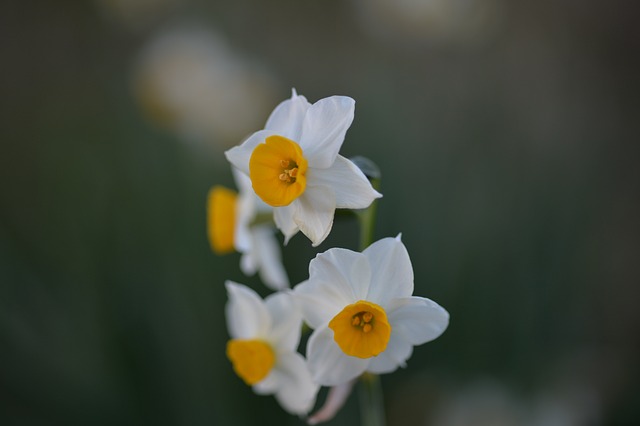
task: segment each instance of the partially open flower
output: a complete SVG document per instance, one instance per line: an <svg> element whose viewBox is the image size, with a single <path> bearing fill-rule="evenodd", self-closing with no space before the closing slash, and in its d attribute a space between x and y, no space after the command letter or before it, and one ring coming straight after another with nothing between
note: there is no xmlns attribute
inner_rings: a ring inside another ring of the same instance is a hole
<svg viewBox="0 0 640 426"><path fill-rule="evenodd" d="M310 278L296 287L293 292L300 303L305 321L315 329L308 342L307 357L314 380L322 385L335 386L355 378L366 371L377 374L395 371L399 366L403 366L412 353L413 346L423 344L440 336L448 326L449 318L447 311L429 299L413 296L413 269L406 249L399 237L379 240L361 253L339 248L333 248L317 256L310 264Z"/></svg>
<svg viewBox="0 0 640 426"><path fill-rule="evenodd" d="M229 298L226 310L227 325L231 339L227 345L227 356L230 360L237 375L258 394L274 394L281 406L290 413L299 415L306 414L313 406L319 386L312 381L305 359L296 351L300 341L302 318L292 296L287 293L277 293L268 297L263 301L254 291L243 285L227 281L226 286Z"/></svg>
<svg viewBox="0 0 640 426"><path fill-rule="evenodd" d="M368 207L375 199L381 197L356 165L338 154L348 128L353 120L355 104L353 99L343 96L334 96L323 99L311 105L304 96L299 96L294 90L291 98L278 105L269 118L264 129L253 134L242 144L226 152L227 159L236 167L250 177L254 191L264 202L274 207L274 222L284 234L287 241L300 230L317 246L327 237L331 229L336 208L360 209Z"/></svg>

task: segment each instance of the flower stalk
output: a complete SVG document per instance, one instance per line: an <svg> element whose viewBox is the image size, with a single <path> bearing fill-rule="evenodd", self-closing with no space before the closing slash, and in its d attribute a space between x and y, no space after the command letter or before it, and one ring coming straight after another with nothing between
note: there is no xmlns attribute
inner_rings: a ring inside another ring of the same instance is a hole
<svg viewBox="0 0 640 426"><path fill-rule="evenodd" d="M386 421L382 389L380 377L378 375L370 373L365 373L360 377L359 395L361 419L361 425L366 426L386 426Z"/></svg>
<svg viewBox="0 0 640 426"><path fill-rule="evenodd" d="M378 375L366 372L360 376L359 393L359 397L361 420L362 426L386 426L386 419L381 381ZM364 250L373 243L374 239L376 212L377 214L377 201L375 200L368 208L357 211L360 227L360 251ZM379 192L381 181L381 174L377 165L367 158L361 157L351 159L363 172L371 182L373 188Z"/></svg>
<svg viewBox="0 0 640 426"><path fill-rule="evenodd" d="M355 211L357 215L360 226L360 241L359 248L361 252L374 242L375 223L377 208L377 200L374 200L367 208ZM366 157L358 156L350 159L363 172L370 182L374 190L379 191L381 183L381 173L379 167L372 161Z"/></svg>

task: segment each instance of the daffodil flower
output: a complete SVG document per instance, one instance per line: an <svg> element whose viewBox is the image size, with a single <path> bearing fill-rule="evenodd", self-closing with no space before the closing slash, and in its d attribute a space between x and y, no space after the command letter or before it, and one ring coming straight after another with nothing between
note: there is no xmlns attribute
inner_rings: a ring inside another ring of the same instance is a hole
<svg viewBox="0 0 640 426"><path fill-rule="evenodd" d="M235 251L242 253L240 264L241 269L245 274L250 276L258 272L265 285L274 290L279 290L290 287L288 278L281 259L281 252L275 233L275 228L273 222L261 223L254 223L259 215L271 215L273 209L261 201L252 190L249 177L233 169L233 173L239 193L217 185L211 189L208 196L207 210L208 236L213 251L219 254L223 254Z"/></svg>
<svg viewBox="0 0 640 426"><path fill-rule="evenodd" d="M243 285L227 281L226 286L229 298L226 308L226 319L231 340L227 344L226 353L237 375L258 394L275 394L275 398L286 411L298 415L306 414L313 406L319 386L312 381L305 359L296 351L300 341L302 317L293 297L288 293L283 292L272 294L263 301L254 291Z"/></svg>
<svg viewBox="0 0 640 426"><path fill-rule="evenodd" d="M353 99L343 96L334 96L323 99L311 105L304 96L298 96L294 89L291 98L278 105L269 118L264 129L253 134L239 146L226 151L227 159L236 167L250 177L254 191L264 202L274 207L274 221L285 236L285 243L300 230L317 246L327 237L331 229L336 208L360 209L368 207L380 194L374 190L365 176L353 162L338 154L347 130L353 121L355 104Z"/></svg>
<svg viewBox="0 0 640 426"><path fill-rule="evenodd" d="M340 248L333 248L315 257L309 265L310 278L294 288L294 293L300 304L305 321L315 330L309 339L306 353L312 376L317 383L327 386L335 386L348 381L365 372L380 374L394 371L400 366L404 367L413 350L413 346L423 344L440 336L448 326L449 316L446 310L430 299L413 296L413 271L410 259L405 247L399 237L379 240L360 253Z"/></svg>

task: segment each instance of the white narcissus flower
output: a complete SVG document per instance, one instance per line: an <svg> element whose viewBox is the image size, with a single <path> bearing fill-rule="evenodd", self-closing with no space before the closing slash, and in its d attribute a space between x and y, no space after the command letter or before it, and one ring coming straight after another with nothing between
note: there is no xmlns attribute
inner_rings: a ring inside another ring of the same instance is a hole
<svg viewBox="0 0 640 426"><path fill-rule="evenodd" d="M410 259L405 247L399 237L379 240L360 253L345 249L333 248L317 256L310 262L310 278L294 288L294 294L299 302L305 320L314 330L308 342L306 355L313 378L317 383L327 386L339 385L356 377L365 372L380 374L392 372L405 363L412 353L413 346L423 344L440 336L448 326L449 318L447 311L430 299L413 296L413 271Z"/></svg>
<svg viewBox="0 0 640 426"><path fill-rule="evenodd" d="M354 163L338 154L348 128L353 121L355 104L353 99L343 96L334 96L323 99L311 105L304 96L298 96L294 89L291 98L278 105L270 116L264 129L254 133L240 145L226 152L227 159L236 167L250 177L254 191L263 201L274 207L274 219L277 227L285 234L285 243L300 230L317 246L327 237L331 229L336 208L360 209L368 207L380 194L374 190L366 177Z"/></svg>
<svg viewBox="0 0 640 426"><path fill-rule="evenodd" d="M228 329L231 339L227 344L226 352L237 375L258 394L274 394L281 406L288 412L298 415L306 414L313 406L319 386L313 382L304 357L296 352L300 341L302 317L293 297L288 293L280 292L267 297L264 301L252 290L243 285L227 281L226 286L229 298L226 308L226 316Z"/></svg>
<svg viewBox="0 0 640 426"><path fill-rule="evenodd" d="M239 193L220 186L213 187L209 193L207 207L207 220L208 234L211 247L217 254L224 254L236 250L242 254L240 265L243 273L250 276L258 272L265 285L274 290L279 290L291 287L282 262L280 248L275 234L276 230L272 222L253 224L258 215L271 215L273 209L264 203L256 196L251 187L251 183L248 177L234 169L233 173Z"/></svg>

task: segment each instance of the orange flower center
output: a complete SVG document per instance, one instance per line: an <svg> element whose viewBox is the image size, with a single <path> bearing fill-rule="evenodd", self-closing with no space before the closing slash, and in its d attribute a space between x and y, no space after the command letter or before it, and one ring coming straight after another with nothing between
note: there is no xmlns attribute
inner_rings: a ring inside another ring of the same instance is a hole
<svg viewBox="0 0 640 426"><path fill-rule="evenodd" d="M386 349L391 333L391 327L387 319L386 313L382 307L374 303L361 300L353 304L347 306L329 322L329 327L334 331L334 340L345 354L361 358L367 358L378 355Z"/></svg>
<svg viewBox="0 0 640 426"><path fill-rule="evenodd" d="M234 235L237 193L221 186L216 186L209 191L207 205L207 229L209 241L213 251L219 254L229 253L234 251Z"/></svg>
<svg viewBox="0 0 640 426"><path fill-rule="evenodd" d="M280 207L288 205L302 194L306 187L306 180L307 162L300 147L296 142L278 135L266 138L265 143L258 145L252 153L249 164L250 176L253 188L257 195L266 203L275 207Z"/></svg>
<svg viewBox="0 0 640 426"><path fill-rule="evenodd" d="M248 340L236 339L232 339L227 344L226 352L227 356L233 365L233 368L237 375L244 380L246 384L251 386L263 380L269 374L275 363L275 355L270 345L262 340L252 339Z"/></svg>

